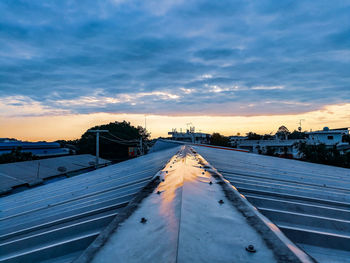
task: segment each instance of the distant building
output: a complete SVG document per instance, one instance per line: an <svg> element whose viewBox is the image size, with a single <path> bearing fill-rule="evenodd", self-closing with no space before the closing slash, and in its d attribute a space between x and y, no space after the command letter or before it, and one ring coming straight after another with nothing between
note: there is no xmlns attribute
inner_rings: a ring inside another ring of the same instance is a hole
<svg viewBox="0 0 350 263"><path fill-rule="evenodd" d="M297 147L297 143L304 140L297 139L295 140L282 140L276 139L274 140L246 140L242 141L238 144L238 148L241 149L249 150L250 152L257 153L267 154L269 153L281 156L297 158L299 157L299 152Z"/></svg>
<svg viewBox="0 0 350 263"><path fill-rule="evenodd" d="M61 156L70 154L70 150L66 148L61 148L60 144L56 142L24 142L16 140L11 139L6 139L2 138L0 141L0 155L2 154L9 153L17 149L21 150L21 152L30 152L34 155L40 157Z"/></svg>
<svg viewBox="0 0 350 263"><path fill-rule="evenodd" d="M327 146L339 145L343 144L342 139L344 135L348 135L350 133L349 132L348 128L336 129L329 129L328 127L324 127L322 131L306 132L307 136L308 136L307 140L307 144L324 144Z"/></svg>
<svg viewBox="0 0 350 263"><path fill-rule="evenodd" d="M275 136L275 139L269 140L249 140L245 137L241 136L231 136L230 139L231 146L236 147L240 149L244 149L254 153L271 154L287 157L300 158L300 154L298 148L298 142L306 142L306 144L311 145L325 144L327 147L331 147L336 146L342 155L350 151L350 147L349 143L343 143L343 136L349 134L348 128L334 129L330 129L326 126L322 131L306 132L307 139L288 139L288 130L285 126L281 126L278 130Z"/></svg>
<svg viewBox="0 0 350 263"><path fill-rule="evenodd" d="M231 147L236 147L244 141L248 139L248 137L246 136L240 136L236 135L238 136L229 136L229 143Z"/></svg>
<svg viewBox="0 0 350 263"><path fill-rule="evenodd" d="M210 143L210 134L203 133L199 132L195 132L194 127L190 127L190 129L185 132L178 132L176 131L178 130L174 129L170 132L167 134L172 136L171 138L172 140L188 142L200 144L205 144Z"/></svg>

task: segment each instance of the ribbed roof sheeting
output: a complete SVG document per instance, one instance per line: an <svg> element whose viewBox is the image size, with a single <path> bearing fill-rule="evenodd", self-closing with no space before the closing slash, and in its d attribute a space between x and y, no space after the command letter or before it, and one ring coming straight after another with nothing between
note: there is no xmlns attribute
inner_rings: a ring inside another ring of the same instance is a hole
<svg viewBox="0 0 350 263"><path fill-rule="evenodd" d="M0 194L9 192L14 188L20 186L30 186L39 184L44 182L45 179L89 168L94 166L95 160L95 156L88 154L84 154L80 155L74 155L52 158L28 161L0 164ZM100 158L100 165L105 165L111 162Z"/></svg>
<svg viewBox="0 0 350 263"><path fill-rule="evenodd" d="M149 153L155 152L163 150L168 149L179 146L184 144L184 142L174 141L168 140L158 139L152 147L150 148Z"/></svg>
<svg viewBox="0 0 350 263"><path fill-rule="evenodd" d="M350 169L329 166L254 154L201 147L193 147L255 206L272 221L293 241L319 262L350 262Z"/></svg>
<svg viewBox="0 0 350 263"><path fill-rule="evenodd" d="M73 177L4 197L0 199L1 214L0 219L0 262L70 262L83 251L110 222L118 213L151 179L179 149L172 148L113 165Z"/></svg>

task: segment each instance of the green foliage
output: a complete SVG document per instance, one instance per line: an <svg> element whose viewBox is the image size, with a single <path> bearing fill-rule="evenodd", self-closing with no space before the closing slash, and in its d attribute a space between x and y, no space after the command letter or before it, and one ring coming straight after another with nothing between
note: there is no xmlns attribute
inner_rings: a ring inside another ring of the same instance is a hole
<svg viewBox="0 0 350 263"><path fill-rule="evenodd" d="M96 126L89 129L90 130L94 130L98 129L103 130L108 130L110 133L100 133L100 157L103 158L114 161L124 160L128 158L128 147L135 147L139 145L140 138L142 137L143 141L149 140L150 135L144 128L140 126L136 127L132 126L129 122L124 121L122 122L112 122L108 124L104 125ZM96 134L86 131L81 137L77 144L78 154L90 154L95 155L96 151Z"/></svg>
<svg viewBox="0 0 350 263"><path fill-rule="evenodd" d="M246 134L248 140L260 140L264 137L263 136L253 132L250 132Z"/></svg>
<svg viewBox="0 0 350 263"><path fill-rule="evenodd" d="M229 138L224 136L219 133L213 133L210 140L212 145L221 146L229 147L230 146L229 143Z"/></svg>
<svg viewBox="0 0 350 263"><path fill-rule="evenodd" d="M348 142L350 145L350 135L348 134L344 135L343 134L342 141L344 142Z"/></svg>
<svg viewBox="0 0 350 263"><path fill-rule="evenodd" d="M274 139L274 136L269 134L266 134L262 136L262 140L269 140Z"/></svg>
<svg viewBox="0 0 350 263"><path fill-rule="evenodd" d="M306 136L305 132L300 132L296 130L295 130L287 136L289 137L287 138L292 139L305 139L306 137Z"/></svg>
<svg viewBox="0 0 350 263"><path fill-rule="evenodd" d="M17 147L14 151L13 149L10 153L7 153L0 155L0 163L9 163L16 162L27 161L37 159L36 157L31 154L33 153L27 152L23 152L21 151L21 147Z"/></svg>
<svg viewBox="0 0 350 263"><path fill-rule="evenodd" d="M346 167L350 168L350 153L345 154L341 155L335 144L332 148L327 148L325 144L312 145L308 145L304 142L302 142L297 145L301 154L302 160L318 163L339 166Z"/></svg>

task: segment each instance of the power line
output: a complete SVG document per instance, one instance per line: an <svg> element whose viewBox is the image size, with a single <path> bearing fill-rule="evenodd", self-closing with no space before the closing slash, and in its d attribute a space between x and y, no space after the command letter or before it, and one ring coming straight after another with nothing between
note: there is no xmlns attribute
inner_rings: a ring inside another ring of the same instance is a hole
<svg viewBox="0 0 350 263"><path fill-rule="evenodd" d="M138 140L134 139L136 140L130 140L122 139L116 136L109 132L108 134L113 137L119 140L124 142L128 142L133 141L138 142Z"/></svg>
<svg viewBox="0 0 350 263"><path fill-rule="evenodd" d="M121 141L113 140L113 139L105 137L101 135L100 136L101 138L114 142L120 144L130 146L130 145L134 145L140 143L137 141L123 141L125 142Z"/></svg>

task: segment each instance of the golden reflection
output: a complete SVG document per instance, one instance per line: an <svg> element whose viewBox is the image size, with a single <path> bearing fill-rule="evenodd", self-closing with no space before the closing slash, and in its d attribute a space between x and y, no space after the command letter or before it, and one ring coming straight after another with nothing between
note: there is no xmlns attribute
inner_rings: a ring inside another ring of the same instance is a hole
<svg viewBox="0 0 350 263"><path fill-rule="evenodd" d="M172 165L174 169L166 174L164 182L161 182L155 192L160 191L161 193L161 202L159 206L159 215L166 219L168 226L168 231L176 235L178 234L180 217L182 188L183 186L183 180L182 176L177 176L177 170L179 166L179 160L174 161L180 157L173 157L167 166L164 170L169 170L170 164L173 163ZM181 158L181 162L184 160Z"/></svg>

